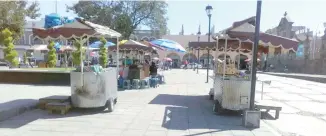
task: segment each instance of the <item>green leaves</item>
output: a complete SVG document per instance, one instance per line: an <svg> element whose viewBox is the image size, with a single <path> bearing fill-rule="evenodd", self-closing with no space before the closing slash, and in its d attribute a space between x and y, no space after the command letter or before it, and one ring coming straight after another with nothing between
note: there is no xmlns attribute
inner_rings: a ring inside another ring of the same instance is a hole
<svg viewBox="0 0 326 136"><path fill-rule="evenodd" d="M40 9L37 7L39 6L37 2L33 2L32 4L28 6L27 1L1 1L0 4L0 31L4 30L4 29L8 28L12 33L13 38L16 39L20 37L22 35L23 31L23 27L25 23L25 17L27 16L33 19L40 16L39 11ZM0 44L3 42L1 37L4 37L0 35Z"/></svg>
<svg viewBox="0 0 326 136"><path fill-rule="evenodd" d="M11 31L8 29L4 29L3 31L2 29L1 35L4 37L2 37L4 42L3 43L5 47L3 50L3 51L5 55L5 60L6 60L12 64L13 66L17 66L19 63L17 59L18 54L16 50L14 48L13 40Z"/></svg>
<svg viewBox="0 0 326 136"><path fill-rule="evenodd" d="M167 3L164 1L115 1L111 0L109 1L80 1L76 4L71 7L66 7L70 10L73 10L77 15L86 19L92 22L102 25L107 26L119 32L123 35L122 39L128 39L135 29L141 25L149 26L153 30L160 30L161 34L165 34L167 30Z"/></svg>
<svg viewBox="0 0 326 136"><path fill-rule="evenodd" d="M48 50L47 60L48 66L52 68L56 66L57 59L56 50L54 47L55 44L54 41L50 41L49 45L47 47L49 51Z"/></svg>
<svg viewBox="0 0 326 136"><path fill-rule="evenodd" d="M102 44L101 43L100 50L100 54L99 52L100 58L99 56L100 65L104 68L106 68L106 66L108 62L107 52L107 48L105 48L105 44L107 43L106 39L103 37L101 37L100 40Z"/></svg>
<svg viewBox="0 0 326 136"><path fill-rule="evenodd" d="M81 59L84 59L85 57L86 50L82 48L82 44L80 43L85 43L85 39L84 39L80 41L75 41L74 44L74 48L75 46L76 50L72 52L73 60L74 65L80 65ZM80 57L80 53L82 52L83 54L83 58Z"/></svg>

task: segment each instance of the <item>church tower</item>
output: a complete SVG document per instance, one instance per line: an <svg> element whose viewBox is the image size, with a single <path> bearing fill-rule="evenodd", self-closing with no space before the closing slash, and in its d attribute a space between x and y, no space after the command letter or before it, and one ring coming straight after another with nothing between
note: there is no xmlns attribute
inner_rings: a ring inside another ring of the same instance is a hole
<svg viewBox="0 0 326 136"><path fill-rule="evenodd" d="M184 35L184 27L182 23L181 33L180 31L179 35Z"/></svg>

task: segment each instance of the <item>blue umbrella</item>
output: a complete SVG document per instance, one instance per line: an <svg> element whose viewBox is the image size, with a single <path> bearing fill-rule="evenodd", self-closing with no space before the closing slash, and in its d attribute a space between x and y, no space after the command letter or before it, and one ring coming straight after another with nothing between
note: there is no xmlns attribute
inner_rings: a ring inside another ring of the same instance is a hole
<svg viewBox="0 0 326 136"><path fill-rule="evenodd" d="M103 43L101 41L97 41L95 42L94 42L88 46L92 47L90 48L100 48L100 45ZM115 44L111 42L107 42L105 45L105 49L106 48L110 46L114 46Z"/></svg>
<svg viewBox="0 0 326 136"><path fill-rule="evenodd" d="M156 39L158 40L154 40L150 42L152 45L157 46L161 48L163 48L169 50L180 52L186 52L185 48L183 47L178 43L174 41L166 39Z"/></svg>
<svg viewBox="0 0 326 136"><path fill-rule="evenodd" d="M54 46L54 48L57 50L55 51L59 51L62 45L60 42L56 42Z"/></svg>
<svg viewBox="0 0 326 136"><path fill-rule="evenodd" d="M300 44L298 47L296 54L297 57L303 57L304 55L304 48L303 44Z"/></svg>

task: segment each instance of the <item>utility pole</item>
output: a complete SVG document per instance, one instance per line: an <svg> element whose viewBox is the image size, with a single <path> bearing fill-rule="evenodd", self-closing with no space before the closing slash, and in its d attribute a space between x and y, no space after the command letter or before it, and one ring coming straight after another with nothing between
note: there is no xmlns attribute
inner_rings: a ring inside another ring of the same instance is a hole
<svg viewBox="0 0 326 136"><path fill-rule="evenodd" d="M57 0L55 0L55 12L57 15Z"/></svg>

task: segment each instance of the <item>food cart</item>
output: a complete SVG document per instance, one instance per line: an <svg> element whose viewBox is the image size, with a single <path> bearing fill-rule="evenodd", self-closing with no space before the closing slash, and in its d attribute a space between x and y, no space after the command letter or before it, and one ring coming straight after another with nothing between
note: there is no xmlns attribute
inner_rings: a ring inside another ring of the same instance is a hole
<svg viewBox="0 0 326 136"><path fill-rule="evenodd" d="M101 72L96 73L92 72L84 72L83 60L81 58L80 67L80 71L71 71L70 75L71 87L71 102L74 107L85 108L91 108L107 106L109 111L114 111L114 105L117 101L117 85L119 62L118 58L119 54L119 46L115 46L117 47L117 67L115 68L110 67L105 70ZM97 37L114 38L118 39L121 35L121 34L107 27L99 25L92 23L80 18L76 18L72 21L69 21L65 23L58 24L51 27L43 28L33 28L33 35L38 38L46 41L58 39L63 40L73 39L81 45L81 46L88 45L88 39L91 37ZM46 16L46 24L56 22L62 17L51 16L53 17ZM83 55L83 51L80 51L80 57L82 58Z"/></svg>
<svg viewBox="0 0 326 136"><path fill-rule="evenodd" d="M251 84L249 76L239 70L239 67L240 57L238 57L239 60L236 60L236 55L240 56L241 53L249 56L251 53L244 53L245 51L241 49L241 44L245 44L239 40L230 38L226 35L218 38L217 42L218 41L224 39L224 47L218 48L218 42L217 45L216 58L222 57L224 59L217 59L216 66L214 69L214 83L211 95L214 101L213 111L219 114L224 112L225 109L228 110L238 111L250 108L249 107L250 95L250 86ZM239 48L233 49L228 46L228 41L234 44L238 41Z"/></svg>

